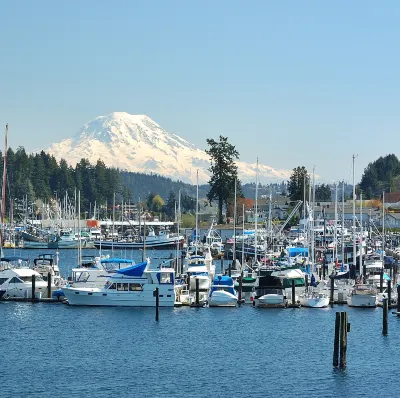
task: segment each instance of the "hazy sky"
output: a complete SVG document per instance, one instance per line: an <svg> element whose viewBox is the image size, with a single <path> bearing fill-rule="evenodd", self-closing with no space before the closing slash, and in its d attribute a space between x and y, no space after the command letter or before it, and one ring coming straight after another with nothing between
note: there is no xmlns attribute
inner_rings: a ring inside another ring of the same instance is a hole
<svg viewBox="0 0 400 398"><path fill-rule="evenodd" d="M42 148L75 134L84 123L97 116L117 111L147 114L169 132L173 132L202 148L207 149L206 139L225 135L235 145L243 161L264 163L276 168L292 168L303 165L319 174L324 181L351 180L352 153L357 153L356 166L357 180L368 163L389 153L399 155L398 134L400 123L399 97L400 93L400 1L289 1L281 0L239 1L207 0L79 1L5 1L1 3L0 44L0 124L9 123L11 147L23 146L28 150Z"/></svg>

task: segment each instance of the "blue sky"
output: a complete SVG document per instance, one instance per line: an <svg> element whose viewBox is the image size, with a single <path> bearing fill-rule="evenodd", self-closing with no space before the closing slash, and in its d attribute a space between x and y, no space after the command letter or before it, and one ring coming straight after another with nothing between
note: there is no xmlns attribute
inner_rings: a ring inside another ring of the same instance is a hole
<svg viewBox="0 0 400 398"><path fill-rule="evenodd" d="M118 111L147 114L168 131L179 135L203 149L207 148L206 139L225 135L236 146L242 160L252 162L258 157L260 162L276 168L293 168L304 164L310 172L314 166L323 181L351 180L352 153L357 153L356 168L357 180L369 162L389 153L398 153L400 78L399 25L400 1L288 1L206 1L162 0L133 1L71 0L67 2L16 0L2 3L2 21L0 25L0 124L10 126L10 143L13 148L22 145L28 150L46 147L52 143L73 136L83 124L96 116Z"/></svg>

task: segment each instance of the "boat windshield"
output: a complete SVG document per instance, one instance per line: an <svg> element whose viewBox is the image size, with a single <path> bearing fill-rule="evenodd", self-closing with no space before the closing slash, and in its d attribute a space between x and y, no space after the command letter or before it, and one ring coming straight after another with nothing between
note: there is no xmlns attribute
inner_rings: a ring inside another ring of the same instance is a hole
<svg viewBox="0 0 400 398"><path fill-rule="evenodd" d="M215 291L229 291L230 289L230 287L226 286L214 286L213 289Z"/></svg>
<svg viewBox="0 0 400 398"><path fill-rule="evenodd" d="M89 272L85 271L81 271L80 273L79 271L74 273L74 281L77 282L87 282L87 279L88 281L90 275Z"/></svg>
<svg viewBox="0 0 400 398"><path fill-rule="evenodd" d="M270 288L259 288L261 289L257 289L257 295L261 295L259 296L270 294L274 294L283 295L283 293L282 289Z"/></svg>
<svg viewBox="0 0 400 398"><path fill-rule="evenodd" d="M31 283L32 281L32 276L19 276L19 280L20 279L25 283ZM41 276L35 275L35 281L43 281L43 278Z"/></svg>

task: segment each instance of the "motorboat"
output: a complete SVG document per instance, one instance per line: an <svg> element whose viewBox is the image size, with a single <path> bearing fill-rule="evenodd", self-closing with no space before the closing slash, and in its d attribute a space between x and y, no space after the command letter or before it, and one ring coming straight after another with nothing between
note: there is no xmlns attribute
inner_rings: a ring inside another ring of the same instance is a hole
<svg viewBox="0 0 400 398"><path fill-rule="evenodd" d="M48 293L48 284L38 272L29 267L29 259L19 257L15 256L16 257L2 257L0 260L0 289L5 290L4 297L32 298L32 282L34 276L35 278L35 292L36 298L46 297ZM58 289L52 283L51 287L51 291Z"/></svg>
<svg viewBox="0 0 400 398"><path fill-rule="evenodd" d="M287 296L286 298L284 287L280 278L271 275L267 275L258 277L257 283L253 297L255 298L253 302L256 307L267 308L282 308L287 306Z"/></svg>
<svg viewBox="0 0 400 398"><path fill-rule="evenodd" d="M347 297L347 305L354 307L368 307L372 308L377 306L377 290L375 286L367 284L363 284L359 283L354 285Z"/></svg>
<svg viewBox="0 0 400 398"><path fill-rule="evenodd" d="M208 298L208 303L210 307L235 307L238 299L237 294L234 288L234 282L232 278L228 276L219 275L214 278L210 291Z"/></svg>
<svg viewBox="0 0 400 398"><path fill-rule="evenodd" d="M196 280L198 280L199 290L202 291L208 291L210 287L210 271L206 264L206 259L204 256L197 255L193 256L186 257L187 262L186 267L186 273L190 281L188 285L189 285L189 290L194 291L196 290Z"/></svg>
<svg viewBox="0 0 400 398"><path fill-rule="evenodd" d="M34 260L34 270L40 273L44 281L48 281L47 280L49 273L51 278L52 283L57 287L61 287L65 285L66 281L61 277L59 267L59 262L58 251L56 254L50 253L39 254Z"/></svg>
<svg viewBox="0 0 400 398"><path fill-rule="evenodd" d="M148 262L146 261L124 268L118 269L109 277L103 287L64 287L63 290L70 305L106 306L147 307L156 307L155 289L158 288L159 294L159 307L170 307L174 306L175 298L175 293L174 282L175 272L173 268L148 269Z"/></svg>

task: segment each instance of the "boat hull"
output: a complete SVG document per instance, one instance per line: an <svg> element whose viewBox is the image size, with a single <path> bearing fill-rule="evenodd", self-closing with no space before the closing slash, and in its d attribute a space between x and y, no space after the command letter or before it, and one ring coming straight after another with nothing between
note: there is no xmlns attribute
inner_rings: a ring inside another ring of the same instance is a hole
<svg viewBox="0 0 400 398"><path fill-rule="evenodd" d="M348 296L347 301L348 306L354 307L358 307L373 308L377 306L377 295L373 294L374 295L364 294L354 294L350 296Z"/></svg>
<svg viewBox="0 0 400 398"><path fill-rule="evenodd" d="M237 297L234 295L228 292L224 291L215 291L213 292L212 292L208 299L208 303L210 307L235 307L237 303Z"/></svg>
<svg viewBox="0 0 400 398"><path fill-rule="evenodd" d="M330 301L328 297L319 298L317 297L308 297L304 298L300 298L300 305L304 307L315 308L325 308L329 306L329 301Z"/></svg>
<svg viewBox="0 0 400 398"><path fill-rule="evenodd" d="M120 248L129 249L143 249L144 245L143 242L121 242L99 241L94 241L94 246L97 248L106 249L104 250L111 249L116 249ZM146 242L145 245L146 249L152 249L165 250L172 249L176 250L177 244L178 242L182 249L183 246L183 241L179 239L180 240L174 239L164 240L157 241L157 240Z"/></svg>
<svg viewBox="0 0 400 398"><path fill-rule="evenodd" d="M156 307L156 300L153 294L154 287L141 291L136 292L118 291L110 291L110 289L82 288L81 289L69 287L62 289L69 304L79 306L110 306L133 307ZM159 307L173 307L175 300L175 294L173 286L169 288L162 287L159 291Z"/></svg>
<svg viewBox="0 0 400 398"><path fill-rule="evenodd" d="M286 307L287 303L287 300L285 299L283 295L273 294L267 294L254 299L255 306L261 308L282 308Z"/></svg>

